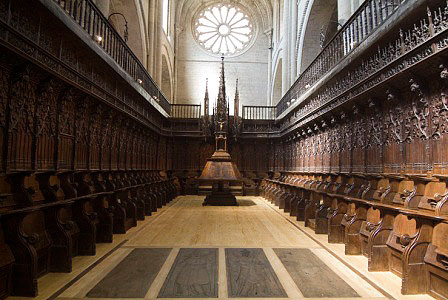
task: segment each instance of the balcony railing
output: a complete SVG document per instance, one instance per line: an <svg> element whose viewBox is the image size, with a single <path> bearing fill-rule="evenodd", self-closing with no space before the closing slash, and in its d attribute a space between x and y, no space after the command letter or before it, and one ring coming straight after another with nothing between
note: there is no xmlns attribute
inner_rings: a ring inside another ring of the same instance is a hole
<svg viewBox="0 0 448 300"><path fill-rule="evenodd" d="M171 104L171 116L172 118L193 119L199 119L201 116L201 105L180 104Z"/></svg>
<svg viewBox="0 0 448 300"><path fill-rule="evenodd" d="M274 120L276 116L276 107L274 106L243 106L243 111L242 109L243 115L243 119L248 120Z"/></svg>
<svg viewBox="0 0 448 300"><path fill-rule="evenodd" d="M361 42L381 25L398 7L401 4L408 0L366 0L358 9L354 14L330 41L309 66L300 76L289 90L280 101L277 105L277 109L276 116L278 117L292 105L301 95L304 92L311 87L345 57L351 53Z"/></svg>
<svg viewBox="0 0 448 300"><path fill-rule="evenodd" d="M77 23L90 35L92 39L100 45L109 55L120 66L138 83L143 87L154 100L158 102L161 107L170 115L170 104L160 89L150 76L146 69L118 33L108 21L107 19L95 5L92 0L53 0Z"/></svg>

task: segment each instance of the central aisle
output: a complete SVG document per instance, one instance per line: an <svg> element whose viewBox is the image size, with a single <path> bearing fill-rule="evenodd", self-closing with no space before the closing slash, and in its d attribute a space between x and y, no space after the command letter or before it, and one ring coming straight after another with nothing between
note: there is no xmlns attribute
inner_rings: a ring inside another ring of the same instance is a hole
<svg viewBox="0 0 448 300"><path fill-rule="evenodd" d="M291 298L296 299L357 299L361 298L376 299L384 299L385 296L330 254L271 207L261 197L238 197L239 207L202 207L203 196L180 196L165 209L151 217L120 246L109 256L73 283L60 295L58 299L127 299L187 298L202 299L212 298L277 299Z"/></svg>
<svg viewBox="0 0 448 300"><path fill-rule="evenodd" d="M154 223L144 229L125 245L129 246L194 247L285 247L315 248L319 246L287 221L265 205L263 200L256 197L238 197L239 206L218 207L214 206L202 206L203 196L183 196L163 215L158 218Z"/></svg>

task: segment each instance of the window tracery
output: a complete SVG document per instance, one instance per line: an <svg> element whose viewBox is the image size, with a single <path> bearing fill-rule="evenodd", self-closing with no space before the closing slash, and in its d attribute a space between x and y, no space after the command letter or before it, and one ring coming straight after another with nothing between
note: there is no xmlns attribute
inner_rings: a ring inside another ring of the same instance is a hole
<svg viewBox="0 0 448 300"><path fill-rule="evenodd" d="M252 19L242 8L232 4L214 4L202 10L198 15L194 23L193 29L193 33L198 43L202 48L211 53L217 55L231 56L240 53L248 48L253 40L254 36L254 25Z"/></svg>

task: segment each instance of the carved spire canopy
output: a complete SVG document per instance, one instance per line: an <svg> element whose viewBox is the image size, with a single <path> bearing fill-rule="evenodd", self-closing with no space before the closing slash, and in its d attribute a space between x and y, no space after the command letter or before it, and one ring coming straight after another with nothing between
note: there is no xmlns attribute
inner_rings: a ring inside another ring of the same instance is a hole
<svg viewBox="0 0 448 300"><path fill-rule="evenodd" d="M219 92L217 102L217 113L218 121L224 121L227 113L226 89L225 74L224 59L224 55L221 58L221 72L220 77Z"/></svg>
<svg viewBox="0 0 448 300"><path fill-rule="evenodd" d="M238 87L239 81L240 80L236 79L236 87L234 103L234 116L237 117L239 116L239 89Z"/></svg>
<svg viewBox="0 0 448 300"><path fill-rule="evenodd" d="M206 78L206 88L204 100L204 116L208 116L209 112L209 99L208 82L208 78Z"/></svg>

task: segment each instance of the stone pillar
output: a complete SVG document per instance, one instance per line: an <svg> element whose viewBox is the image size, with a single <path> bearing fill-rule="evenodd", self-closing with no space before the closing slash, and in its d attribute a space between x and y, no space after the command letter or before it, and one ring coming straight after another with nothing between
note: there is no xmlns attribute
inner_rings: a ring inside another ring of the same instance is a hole
<svg viewBox="0 0 448 300"><path fill-rule="evenodd" d="M150 0L149 2L148 25L148 50L147 69L149 73L153 78L155 74L154 54L157 39L156 32L156 27L157 23L156 16L157 16L156 12L157 6L156 4L157 0Z"/></svg>
<svg viewBox="0 0 448 300"><path fill-rule="evenodd" d="M159 0L158 3L156 13L157 11L156 21L157 19L156 31L157 29L156 35L157 39L156 42L156 47L154 64L156 65L156 68L154 80L161 86L162 78L162 35L164 34L163 29L162 18L163 20L162 14L163 0Z"/></svg>
<svg viewBox="0 0 448 300"><path fill-rule="evenodd" d="M267 101L266 105L273 105L272 93L273 85L272 77L273 78L272 74L273 70L272 70L273 50L273 29L271 28L264 32L268 40L269 57L268 62L268 82L267 97Z"/></svg>
<svg viewBox="0 0 448 300"><path fill-rule="evenodd" d="M110 11L110 0L95 0L94 2L96 5L107 19L108 15L109 17Z"/></svg>
<svg viewBox="0 0 448 300"><path fill-rule="evenodd" d="M173 86L174 94L171 103L177 103L178 87L177 89L178 79L177 81L178 75L178 68L176 67L178 64L178 55L174 55L174 82ZM175 43L174 41L175 49L175 54L179 53L179 42L181 38L181 35L185 33L185 28L179 25L176 25L175 30ZM209 108L210 106L210 101L209 103Z"/></svg>
<svg viewBox="0 0 448 300"><path fill-rule="evenodd" d="M290 7L291 1L295 0L284 0L283 13L283 18L282 22L283 28L283 56L282 79L282 96L287 92L291 85L290 84L289 76L290 74L289 69L290 71L290 46L289 48L290 42L289 36L290 30Z"/></svg>
<svg viewBox="0 0 448 300"><path fill-rule="evenodd" d="M343 26L350 17L352 12L352 0L338 0L338 22Z"/></svg>
<svg viewBox="0 0 448 300"><path fill-rule="evenodd" d="M296 0L292 0L291 6L291 15L292 15L290 24L291 28L290 33L290 45L289 49L290 53L290 78L291 84L294 82L297 74L297 66L296 68L297 62L296 52L295 50L297 46L297 36L298 32L297 28L298 20L298 1Z"/></svg>

